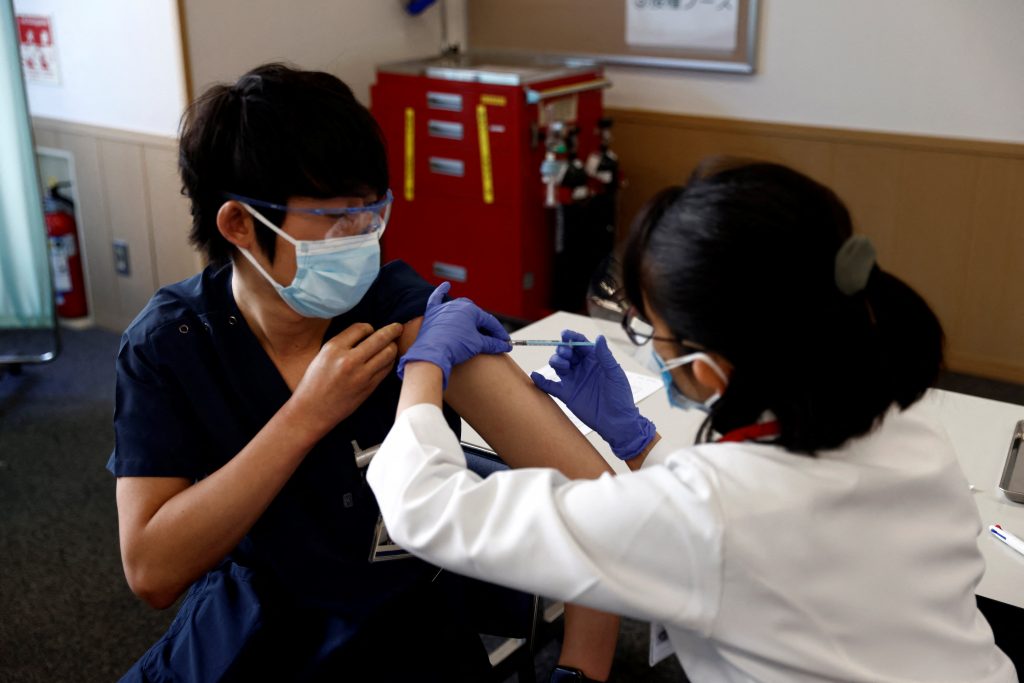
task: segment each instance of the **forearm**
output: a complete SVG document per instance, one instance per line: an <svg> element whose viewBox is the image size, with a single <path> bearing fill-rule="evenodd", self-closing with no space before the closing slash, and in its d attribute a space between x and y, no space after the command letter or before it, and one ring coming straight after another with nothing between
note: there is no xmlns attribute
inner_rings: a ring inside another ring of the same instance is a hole
<svg viewBox="0 0 1024 683"><path fill-rule="evenodd" d="M304 429L292 406L286 404L242 450L211 475L162 500L152 487L164 483L128 478L118 479L118 510L134 510L140 513L134 516L121 515L122 557L127 578L134 592L157 608L171 604L184 589L220 561L237 546L276 496L320 436L316 431Z"/></svg>
<svg viewBox="0 0 1024 683"><path fill-rule="evenodd" d="M626 461L627 466L633 471L638 471L643 465L648 455L655 446L661 439L660 434L656 433L654 437L647 445L639 455Z"/></svg>
<svg viewBox="0 0 1024 683"><path fill-rule="evenodd" d="M579 669L589 678L599 681L604 681L609 677L614 658L620 623L620 616L573 604L565 604L564 623L562 648L558 660L558 664Z"/></svg>
<svg viewBox="0 0 1024 683"><path fill-rule="evenodd" d="M413 405L428 403L440 408L442 404L443 376L441 369L437 366L428 362L412 362L406 365L402 388L397 410L397 416L401 414L405 409Z"/></svg>
<svg viewBox="0 0 1024 683"><path fill-rule="evenodd" d="M612 470L601 456L555 404L548 395L536 388L531 380L508 355L483 355L475 358L453 369L445 399L488 443L510 467L549 467L557 469L570 478L594 478Z"/></svg>

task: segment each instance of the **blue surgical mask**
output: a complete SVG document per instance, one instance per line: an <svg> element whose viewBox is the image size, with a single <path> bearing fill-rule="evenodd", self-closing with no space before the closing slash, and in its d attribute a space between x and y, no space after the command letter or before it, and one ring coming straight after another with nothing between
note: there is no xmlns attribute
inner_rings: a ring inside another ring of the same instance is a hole
<svg viewBox="0 0 1024 683"><path fill-rule="evenodd" d="M666 361L662 359L652 347L651 354L654 368L659 372L666 390L670 406L686 410L694 409L706 413L710 413L711 407L720 397L720 393L716 393L704 401L698 401L687 396L676 386L671 373L672 369L690 364L699 359L708 364L724 381L728 382L728 378L716 362L703 352L697 352L689 354Z"/></svg>
<svg viewBox="0 0 1024 683"><path fill-rule="evenodd" d="M379 239L386 226L387 214L382 217L369 207L366 211L373 221L371 230L363 234L319 240L296 240L266 218L246 202L240 201L246 210L263 224L294 245L297 265L295 275L290 285L284 286L274 280L247 249L240 249L241 253L274 288L289 307L302 316L329 319L349 311L362 299L378 275L380 264L380 252Z"/></svg>

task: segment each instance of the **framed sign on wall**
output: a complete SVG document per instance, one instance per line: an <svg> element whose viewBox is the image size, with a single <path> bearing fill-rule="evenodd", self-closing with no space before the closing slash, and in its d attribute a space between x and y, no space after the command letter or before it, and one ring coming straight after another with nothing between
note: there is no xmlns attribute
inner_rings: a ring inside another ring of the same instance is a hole
<svg viewBox="0 0 1024 683"><path fill-rule="evenodd" d="M467 0L468 41L473 52L561 59L585 59L609 65L667 69L690 69L742 74L755 73L758 24L758 0L518 0L514 3L501 0Z"/></svg>

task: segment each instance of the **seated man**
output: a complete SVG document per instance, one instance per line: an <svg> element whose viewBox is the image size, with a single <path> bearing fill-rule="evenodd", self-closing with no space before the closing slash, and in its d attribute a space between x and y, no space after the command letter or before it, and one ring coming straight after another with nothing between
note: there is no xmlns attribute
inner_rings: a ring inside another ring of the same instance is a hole
<svg viewBox="0 0 1024 683"><path fill-rule="evenodd" d="M155 608L167 608L188 590L170 630L126 674L127 680L319 680L375 670L384 680L481 680L489 666L478 637L462 618L445 608L437 569L412 558L384 562L377 543L379 511L355 458L383 441L394 419L400 385L393 362L414 341L431 286L400 261L380 266L379 241L389 215L388 175L382 133L345 84L328 74L266 64L246 74L234 86L214 86L188 109L180 144L180 171L193 216L191 239L211 264L200 274L159 291L125 332L117 360L116 445L107 467L116 475L121 554L131 589ZM506 357L482 357L454 373L446 398L513 466L554 465L572 477L595 477L608 467L545 395ZM569 610L563 661L597 678L608 676L618 620L599 613ZM533 435L509 432L502 417L513 409L538 426Z"/></svg>

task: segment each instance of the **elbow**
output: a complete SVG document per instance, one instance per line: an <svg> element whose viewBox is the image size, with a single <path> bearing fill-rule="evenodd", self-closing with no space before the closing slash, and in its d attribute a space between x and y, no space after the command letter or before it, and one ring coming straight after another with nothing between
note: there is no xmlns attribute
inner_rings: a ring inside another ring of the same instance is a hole
<svg viewBox="0 0 1024 683"><path fill-rule="evenodd" d="M164 610L175 604L179 594L167 592L158 592L152 591L148 592L134 591L136 595L146 603L150 607L156 610Z"/></svg>
<svg viewBox="0 0 1024 683"><path fill-rule="evenodd" d="M391 542L410 552L415 551L415 546L408 532L407 526L403 523L399 523L398 519L392 516L385 516L384 520L387 530L387 534Z"/></svg>
<svg viewBox="0 0 1024 683"><path fill-rule="evenodd" d="M157 573L142 567L125 565L125 574L129 587L135 595L153 609L160 610L167 609L175 603L182 591L181 587L173 586L167 581L160 578Z"/></svg>
<svg viewBox="0 0 1024 683"><path fill-rule="evenodd" d="M392 542L408 552L421 557L424 549L430 545L430 540L422 530L416 528L415 520L406 510L395 515L385 515L385 523L389 537Z"/></svg>

